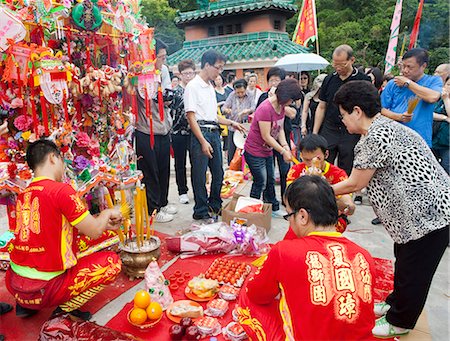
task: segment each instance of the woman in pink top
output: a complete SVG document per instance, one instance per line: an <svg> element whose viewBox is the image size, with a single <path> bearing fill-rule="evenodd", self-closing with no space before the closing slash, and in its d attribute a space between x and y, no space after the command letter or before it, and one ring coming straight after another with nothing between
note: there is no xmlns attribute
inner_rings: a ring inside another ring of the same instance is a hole
<svg viewBox="0 0 450 341"><path fill-rule="evenodd" d="M255 111L249 133L244 146L244 155L247 163L253 176L253 182L250 194L252 198L260 199L262 191L264 201L272 204L273 217L281 217L286 213L280 207L275 195L275 186L273 157L273 149L277 150L283 157L286 162L291 162L292 155L284 133L283 126L285 114L285 107L302 97L302 93L297 81L293 79L285 79L279 83L274 95L269 96Z"/></svg>

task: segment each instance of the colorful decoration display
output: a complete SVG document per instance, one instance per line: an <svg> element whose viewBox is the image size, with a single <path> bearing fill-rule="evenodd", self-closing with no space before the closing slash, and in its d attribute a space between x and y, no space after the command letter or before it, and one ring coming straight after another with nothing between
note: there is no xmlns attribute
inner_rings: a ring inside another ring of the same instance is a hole
<svg viewBox="0 0 450 341"><path fill-rule="evenodd" d="M22 1L12 0L0 3L0 124L7 119L9 132L0 137L0 193L14 198L28 183L32 176L25 164L25 153L28 143L42 137L52 139L60 148L65 160L67 181L79 192L93 214L111 205L105 199L104 191L110 192L114 204L114 193L132 193L142 175L136 168L136 156L131 142L137 115L136 93L140 92L150 100L158 93L153 82L159 78L155 70L154 32L140 15L138 1L134 0L103 1L85 0L78 2L65 0L53 1L48 0ZM85 253L95 249L85 241L80 241L80 251ZM13 218L14 199L8 200L8 210ZM118 241L117 236L108 236L106 245ZM148 113L152 112L147 101Z"/></svg>

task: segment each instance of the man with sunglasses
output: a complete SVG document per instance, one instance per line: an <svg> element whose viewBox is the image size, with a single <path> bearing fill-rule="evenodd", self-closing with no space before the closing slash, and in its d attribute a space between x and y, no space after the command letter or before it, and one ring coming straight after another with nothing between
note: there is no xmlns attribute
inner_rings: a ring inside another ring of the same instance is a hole
<svg viewBox="0 0 450 341"><path fill-rule="evenodd" d="M338 209L333 191L324 178L306 175L296 180L287 188L285 196L287 218L297 238L278 242L270 251L264 263L247 282L241 293L237 310L239 321L250 339L285 340L371 340L375 316L373 311L374 261L367 251L335 231L335 226L338 216Z"/></svg>
<svg viewBox="0 0 450 341"><path fill-rule="evenodd" d="M353 80L364 80L371 81L368 76L358 71L353 65L355 61L353 54L353 49L347 45L340 45L334 50L332 58L332 65L335 71L324 79L319 96L319 104L316 111L313 133L319 134L327 139L329 154L326 161L334 164L336 157L338 160L338 166L350 175L352 169L354 156L353 151L354 147L359 139L360 135L352 134L349 133L339 117L339 111L337 106L333 103L334 95L343 84Z"/></svg>

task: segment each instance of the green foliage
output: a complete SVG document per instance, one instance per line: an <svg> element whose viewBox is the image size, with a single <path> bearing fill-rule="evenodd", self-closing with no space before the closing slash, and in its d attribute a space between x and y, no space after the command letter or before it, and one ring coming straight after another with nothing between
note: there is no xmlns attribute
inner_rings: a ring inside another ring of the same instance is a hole
<svg viewBox="0 0 450 341"><path fill-rule="evenodd" d="M174 21L177 13L176 9L170 6L168 0L142 0L141 7L142 5L141 15L145 17L147 22L150 26L155 28L155 36L165 42L168 47L168 55L180 49L184 40L184 31L177 28ZM176 0L171 2L177 2Z"/></svg>
<svg viewBox="0 0 450 341"><path fill-rule="evenodd" d="M330 60L335 47L341 44L348 44L353 47L358 64L376 66L384 68L384 61L390 33L390 27L395 5L395 0L316 0L316 8L319 34L320 54ZM417 47L428 48L430 55L430 64L429 69L433 70L438 65L449 61L449 7L448 0L427 0L424 5ZM403 0L403 8L399 41L397 50L400 55L403 39L406 38L406 51L409 41L409 37L417 10L418 0ZM298 13L287 22L287 30L289 34L293 35L298 17ZM302 0L297 0L296 3L300 9L302 4Z"/></svg>

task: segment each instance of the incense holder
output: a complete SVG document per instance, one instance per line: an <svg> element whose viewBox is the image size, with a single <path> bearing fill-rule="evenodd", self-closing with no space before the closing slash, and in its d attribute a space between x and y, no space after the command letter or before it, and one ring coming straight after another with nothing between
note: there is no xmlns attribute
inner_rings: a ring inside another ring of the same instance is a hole
<svg viewBox="0 0 450 341"><path fill-rule="evenodd" d="M135 238L126 242L125 245L120 244L120 255L125 273L131 281L137 278L144 278L146 269L152 260L154 258L159 259L161 242L159 238L155 236L151 236L149 240L145 240L142 246L138 247Z"/></svg>

